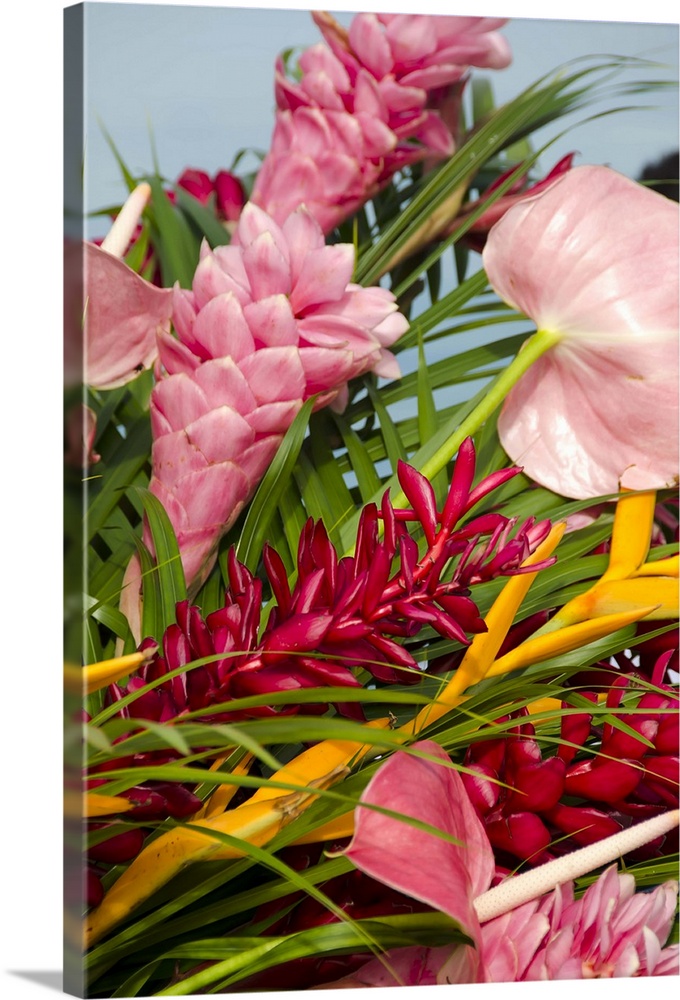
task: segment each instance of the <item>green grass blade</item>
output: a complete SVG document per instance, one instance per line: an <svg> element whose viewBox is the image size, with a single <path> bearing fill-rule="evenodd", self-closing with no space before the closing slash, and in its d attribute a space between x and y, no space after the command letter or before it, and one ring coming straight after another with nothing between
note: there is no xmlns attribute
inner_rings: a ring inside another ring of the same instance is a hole
<svg viewBox="0 0 680 1000"><path fill-rule="evenodd" d="M253 572L257 569L270 523L276 513L280 501L289 484L308 426L314 402L313 398L305 402L286 433L274 458L260 484L248 510L236 551L237 558Z"/></svg>

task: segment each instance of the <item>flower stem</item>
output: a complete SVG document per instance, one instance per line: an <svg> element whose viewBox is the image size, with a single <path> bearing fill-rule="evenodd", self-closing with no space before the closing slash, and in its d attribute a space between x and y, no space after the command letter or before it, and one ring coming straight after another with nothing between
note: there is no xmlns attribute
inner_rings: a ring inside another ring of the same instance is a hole
<svg viewBox="0 0 680 1000"><path fill-rule="evenodd" d="M462 442L467 437L473 435L503 401L511 389L535 361L559 342L560 335L551 331L539 330L523 344L518 354L506 369L491 383L484 398L429 460L425 462L419 471L430 480L443 469L456 453ZM403 501L396 496L393 502L397 505Z"/></svg>
<svg viewBox="0 0 680 1000"><path fill-rule="evenodd" d="M680 814L678 810L672 810L635 825L602 840L549 862L521 875L507 879L499 885L485 892L473 902L481 924L503 914L554 889L559 885L584 875L638 848L675 828L678 824Z"/></svg>

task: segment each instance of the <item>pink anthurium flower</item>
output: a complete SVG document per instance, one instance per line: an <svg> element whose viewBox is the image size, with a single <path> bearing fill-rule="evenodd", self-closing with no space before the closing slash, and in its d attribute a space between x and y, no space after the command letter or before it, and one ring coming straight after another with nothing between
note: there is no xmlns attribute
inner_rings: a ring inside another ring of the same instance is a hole
<svg viewBox="0 0 680 1000"><path fill-rule="evenodd" d="M147 281L125 264L122 258L143 208L151 194L149 184L140 184L130 195L101 247L89 242L84 243L84 380L86 384L101 389L109 389L125 384L142 370L151 367L158 357L157 333L169 330L172 307L172 290L159 288Z"/></svg>
<svg viewBox="0 0 680 1000"><path fill-rule="evenodd" d="M363 792L356 817L354 837L345 853L363 873L450 915L474 944L430 949L419 947L400 949L386 956L387 961L375 959L333 986L381 986L513 981L543 979L678 974L678 945L663 948L672 926L677 896L677 882L666 882L651 893L635 894L635 879L610 868L576 901L571 880L615 859L678 825L678 810L654 818L606 839L488 888L495 874L494 856L485 831L448 755L433 741L418 741L412 747L420 756L398 751L382 765ZM361 808L361 804L394 811L419 822L420 827L370 808Z"/></svg>
<svg viewBox="0 0 680 1000"><path fill-rule="evenodd" d="M672 486L678 478L678 204L601 165L571 169L539 194L511 207L490 232L483 254L484 266L497 295L535 321L543 346L538 357L508 394L498 424L500 439L507 452L533 480L567 497L586 498L617 492L621 487L636 490Z"/></svg>

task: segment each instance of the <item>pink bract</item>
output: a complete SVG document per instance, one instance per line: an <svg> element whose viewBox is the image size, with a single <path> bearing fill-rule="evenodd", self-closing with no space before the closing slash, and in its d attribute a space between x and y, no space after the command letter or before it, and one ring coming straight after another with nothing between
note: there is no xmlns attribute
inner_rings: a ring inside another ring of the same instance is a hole
<svg viewBox="0 0 680 1000"><path fill-rule="evenodd" d="M461 82L469 65L497 68L508 65L511 57L507 42L493 30L506 22L499 19L443 17L427 15L395 15L357 14L347 32L330 14L318 12L313 15L327 42L308 48L299 59L299 78L289 79L282 60L277 61L275 92L278 111L271 146L255 181L251 199L280 222L303 202L327 233L356 210L384 186L398 169L423 160L438 160L454 152L454 140L444 108L450 88Z"/></svg>
<svg viewBox="0 0 680 1000"><path fill-rule="evenodd" d="M630 489L662 488L678 481L678 204L605 167L583 165L556 179L547 190L510 208L491 231L482 257L490 282L501 298L531 318L540 330L558 334L559 342L533 364L507 396L498 424L501 441L508 454L533 480L565 496L584 499L617 492L621 486Z"/></svg>
<svg viewBox="0 0 680 1000"><path fill-rule="evenodd" d="M425 902L456 920L465 934L476 940L480 932L473 904L474 898L489 888L494 872L494 857L486 832L465 790L461 777L452 766L447 754L434 741L419 741L412 748L424 758L399 751L380 768L363 793L361 802L382 806L427 824L455 842L368 808L358 808L355 820L355 833L346 854L361 871L399 891Z"/></svg>
<svg viewBox="0 0 680 1000"><path fill-rule="evenodd" d="M165 332L159 336L160 360L166 374L156 385L151 400L153 474L150 489L164 504L176 533L188 582L201 581L212 564L220 537L232 525L251 496L303 402L318 393L317 408L330 403L342 408L348 380L370 370L387 377L399 376L398 364L387 348L409 327L390 291L379 287L363 288L351 282L355 250L348 244L326 245L321 227L307 210L301 207L280 226L252 202L243 209L232 244L210 251L205 245L190 289L174 289L173 320L177 338Z"/></svg>
<svg viewBox="0 0 680 1000"><path fill-rule="evenodd" d="M84 379L87 384L100 389L108 389L123 385L143 369L152 366L158 354L157 334L169 329L172 306L172 290L159 288L146 281L117 257L91 243L84 243L83 247L85 272L84 363Z"/></svg>

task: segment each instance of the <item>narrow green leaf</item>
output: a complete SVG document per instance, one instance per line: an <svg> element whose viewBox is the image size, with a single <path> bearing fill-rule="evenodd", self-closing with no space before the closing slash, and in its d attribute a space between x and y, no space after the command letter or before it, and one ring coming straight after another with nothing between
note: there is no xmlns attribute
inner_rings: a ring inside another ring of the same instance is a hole
<svg viewBox="0 0 680 1000"><path fill-rule="evenodd" d="M369 381L367 385L369 396L380 423L380 429L392 470L396 474L398 460L407 460L407 454L394 422L383 402L381 395L373 384Z"/></svg>
<svg viewBox="0 0 680 1000"><path fill-rule="evenodd" d="M230 234L223 224L216 218L214 211L203 205L195 198L182 188L176 185L175 192L177 203L182 211L186 214L192 223L196 225L211 247L230 244L231 239Z"/></svg>
<svg viewBox="0 0 680 1000"><path fill-rule="evenodd" d="M340 432L347 451L350 466L355 475L362 502L366 503L381 489L381 482L375 470L375 466L372 458L361 439L344 415L333 413L333 418Z"/></svg>
<svg viewBox="0 0 680 1000"><path fill-rule="evenodd" d="M87 518L87 530L89 540L102 528L114 507L120 502L122 493L149 460L151 437L148 414L142 414L128 429L125 438L121 438L115 451L104 458L105 464L101 478L96 481L97 491L88 507Z"/></svg>
<svg viewBox="0 0 680 1000"><path fill-rule="evenodd" d="M125 980L120 987L110 994L112 998L132 998L138 996L140 992L148 982L161 963L161 959L157 959L141 967Z"/></svg>
<svg viewBox="0 0 680 1000"><path fill-rule="evenodd" d="M337 430L326 409L313 416L310 426L309 440L305 450L311 451L311 459L325 497L323 518L332 538L332 530L334 525L342 522L348 514L354 511L356 504L346 484L333 451L333 438L337 436Z"/></svg>
<svg viewBox="0 0 680 1000"><path fill-rule="evenodd" d="M177 726L171 726L160 724L148 719L140 718L134 722L139 727L156 735L159 739L161 744L169 746L183 756L190 756L192 752L191 748L183 736L180 730Z"/></svg>
<svg viewBox="0 0 680 1000"><path fill-rule="evenodd" d="M155 568L153 559L148 549L139 538L135 538L135 543L140 564L142 587L142 615L141 628L143 636L152 636L159 642L165 629L159 580Z"/></svg>
<svg viewBox="0 0 680 1000"><path fill-rule="evenodd" d="M184 288L190 288L199 257L200 241L192 233L188 222L170 202L158 176L150 176L148 179L152 192L150 205L147 211L151 220L153 244L157 251L161 268L164 286L172 287L176 281Z"/></svg>
<svg viewBox="0 0 680 1000"><path fill-rule="evenodd" d="M123 160L111 136L99 119L98 123L107 144L111 150L115 158L130 193L137 184L137 182Z"/></svg>
<svg viewBox="0 0 680 1000"><path fill-rule="evenodd" d="M438 421L436 409L422 338L420 338L418 346L418 363L417 380L418 402L418 424L419 440L424 443L428 441L436 434L438 427ZM445 470L441 470L433 479L432 484L438 501L442 504L448 491L448 479Z"/></svg>
<svg viewBox="0 0 680 1000"><path fill-rule="evenodd" d="M260 484L250 505L236 550L237 558L253 572L256 571L267 535L270 523L275 514L279 503L290 481L307 429L315 398L315 396L305 402L286 433L274 458Z"/></svg>
<svg viewBox="0 0 680 1000"><path fill-rule="evenodd" d="M157 627L161 630L152 634L159 640L167 627L176 621L176 604L187 599L187 588L178 544L172 525L165 509L159 500L147 490L138 490L145 512L156 556L153 571L158 583Z"/></svg>

